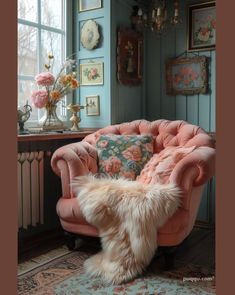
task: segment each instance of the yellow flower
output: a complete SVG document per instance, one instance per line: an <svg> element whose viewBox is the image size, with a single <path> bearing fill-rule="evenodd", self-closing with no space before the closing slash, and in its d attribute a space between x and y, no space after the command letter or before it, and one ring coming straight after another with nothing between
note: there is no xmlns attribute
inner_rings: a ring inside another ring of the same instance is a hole
<svg viewBox="0 0 235 295"><path fill-rule="evenodd" d="M65 75L61 75L59 79L59 81L62 85L66 86L67 84L71 83L72 78L73 80L73 75L69 74Z"/></svg>
<svg viewBox="0 0 235 295"><path fill-rule="evenodd" d="M67 82L71 82L72 78L72 76L73 75L69 74L65 76L65 81Z"/></svg>
<svg viewBox="0 0 235 295"><path fill-rule="evenodd" d="M52 100L59 100L61 97L61 93L57 90L52 90L50 93L50 98L51 96Z"/></svg>
<svg viewBox="0 0 235 295"><path fill-rule="evenodd" d="M65 75L61 75L59 79L59 83L65 86L67 83L65 78L66 76Z"/></svg>

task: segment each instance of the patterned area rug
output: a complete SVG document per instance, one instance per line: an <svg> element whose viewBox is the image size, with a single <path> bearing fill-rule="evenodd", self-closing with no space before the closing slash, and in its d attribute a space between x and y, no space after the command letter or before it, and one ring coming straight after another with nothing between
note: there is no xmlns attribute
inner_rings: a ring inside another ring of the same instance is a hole
<svg viewBox="0 0 235 295"><path fill-rule="evenodd" d="M198 295L204 295L215 294L215 280L214 273L197 266L182 265L177 261L175 271L163 271L163 262L161 257L155 257L151 263L145 274L131 282L117 286L107 286L99 279L90 279L84 274L83 265L84 260L91 256L95 251L79 250L80 251L70 252L64 248L38 258L38 265L35 264L19 265L18 276L18 295L29 295L33 294L44 295L52 295L56 294L61 295L91 295L95 294L104 295L119 295L117 294L127 295L189 295L193 294Z"/></svg>

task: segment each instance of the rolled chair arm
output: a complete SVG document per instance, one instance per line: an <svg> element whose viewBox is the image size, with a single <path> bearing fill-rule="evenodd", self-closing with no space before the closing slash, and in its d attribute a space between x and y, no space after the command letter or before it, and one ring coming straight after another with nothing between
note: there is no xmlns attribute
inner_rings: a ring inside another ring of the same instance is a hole
<svg viewBox="0 0 235 295"><path fill-rule="evenodd" d="M215 149L208 147L200 147L195 150L191 153L186 156L179 161L174 168L169 178L169 182L177 184L180 187L185 191L186 195L192 195L188 192L194 187L204 185L208 180L214 176L215 172ZM190 204L190 200L188 199L183 201L183 208L188 209Z"/></svg>
<svg viewBox="0 0 235 295"><path fill-rule="evenodd" d="M213 176L215 172L215 149L208 147L200 147L195 150L191 153L186 156L179 161L174 168L170 176L170 182L173 182L179 185L182 183L184 177L187 177L188 171L192 169L196 172L194 176L193 183L194 186L198 186L203 184L209 180Z"/></svg>
<svg viewBox="0 0 235 295"><path fill-rule="evenodd" d="M98 169L97 162L97 152L95 147L86 142L77 142L79 143L74 143L63 146L56 150L53 155L51 161L51 166L54 172L60 177L61 176L63 197L72 197L73 194L70 188L70 182L74 177L84 175L89 173L89 172L93 173L97 173Z"/></svg>

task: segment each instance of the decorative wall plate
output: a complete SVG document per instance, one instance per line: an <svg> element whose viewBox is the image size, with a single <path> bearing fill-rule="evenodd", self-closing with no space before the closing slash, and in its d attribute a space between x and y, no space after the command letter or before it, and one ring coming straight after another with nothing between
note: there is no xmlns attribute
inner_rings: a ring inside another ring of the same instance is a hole
<svg viewBox="0 0 235 295"><path fill-rule="evenodd" d="M91 50L97 47L100 37L98 25L95 21L91 20L87 20L82 27L81 32L81 42L84 48Z"/></svg>

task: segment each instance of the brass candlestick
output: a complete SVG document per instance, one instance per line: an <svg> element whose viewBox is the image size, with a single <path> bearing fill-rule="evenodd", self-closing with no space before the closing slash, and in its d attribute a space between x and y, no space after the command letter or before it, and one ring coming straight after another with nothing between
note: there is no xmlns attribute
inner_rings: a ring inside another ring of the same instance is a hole
<svg viewBox="0 0 235 295"><path fill-rule="evenodd" d="M79 129L79 125L78 125L81 120L81 119L77 114L81 109L85 109L83 108L85 107L78 104L69 104L67 107L67 108L71 113L72 111L72 115L70 119L70 120L72 123L72 127L69 129L72 131L78 131Z"/></svg>

